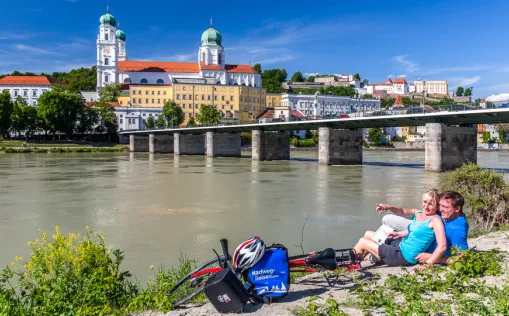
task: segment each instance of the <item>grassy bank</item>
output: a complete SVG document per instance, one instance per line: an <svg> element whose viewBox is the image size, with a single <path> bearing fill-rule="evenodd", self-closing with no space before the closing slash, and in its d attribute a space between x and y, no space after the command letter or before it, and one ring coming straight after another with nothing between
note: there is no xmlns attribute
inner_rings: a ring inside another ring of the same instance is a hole
<svg viewBox="0 0 509 316"><path fill-rule="evenodd" d="M28 145L28 147L35 147L39 148L52 147L50 148L57 147L61 147L65 148L70 147L121 147L122 145L116 143L100 142L89 142L67 141L33 141L11 140L0 140L0 147L6 147L4 148L12 147L14 148L19 147L23 147L24 145Z"/></svg>
<svg viewBox="0 0 509 316"><path fill-rule="evenodd" d="M96 153L105 152L123 152L128 151L128 146L118 146L116 147L62 147L44 148L32 147L24 148L0 147L0 152L9 153L84 153L88 152L88 153L92 152Z"/></svg>

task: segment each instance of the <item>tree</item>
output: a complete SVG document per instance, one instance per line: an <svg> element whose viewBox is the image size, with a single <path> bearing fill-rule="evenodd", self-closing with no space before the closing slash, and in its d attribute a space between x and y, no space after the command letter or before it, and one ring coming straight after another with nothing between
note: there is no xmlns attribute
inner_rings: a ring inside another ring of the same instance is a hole
<svg viewBox="0 0 509 316"><path fill-rule="evenodd" d="M156 120L155 124L158 129L162 129L166 128L166 121L163 115L159 115L157 119Z"/></svg>
<svg viewBox="0 0 509 316"><path fill-rule="evenodd" d="M108 140L110 141L112 135L116 134L118 127L118 123L117 118L114 112L114 107L111 105L103 101L99 101L97 104L97 108L99 113L99 120L98 124L96 128L96 132L100 134L108 134Z"/></svg>
<svg viewBox="0 0 509 316"><path fill-rule="evenodd" d="M505 143L506 142L508 137L509 137L509 123L499 123L501 124L496 124L496 129L499 134L500 141L503 143Z"/></svg>
<svg viewBox="0 0 509 316"><path fill-rule="evenodd" d="M306 81L309 82L314 82L315 80L315 76L309 76Z"/></svg>
<svg viewBox="0 0 509 316"><path fill-rule="evenodd" d="M361 78L360 75L358 74L360 73L355 73L353 77L355 79L359 80L360 82Z"/></svg>
<svg viewBox="0 0 509 316"><path fill-rule="evenodd" d="M369 83L370 82L366 79L365 79L361 81L360 86L363 87L367 86Z"/></svg>
<svg viewBox="0 0 509 316"><path fill-rule="evenodd" d="M13 110L11 114L11 124L10 129L16 134L21 135L21 133L25 131L26 127L24 113L24 109L27 105L27 104L26 100L19 96L18 97L13 104Z"/></svg>
<svg viewBox="0 0 509 316"><path fill-rule="evenodd" d="M374 98L372 94L369 94L367 93L363 95L363 98L368 99L373 99Z"/></svg>
<svg viewBox="0 0 509 316"><path fill-rule="evenodd" d="M261 75L262 73L261 65L262 64L256 63L253 68L255 68L253 69Z"/></svg>
<svg viewBox="0 0 509 316"><path fill-rule="evenodd" d="M488 108L493 108L491 109L495 108L495 104L493 102L489 101L487 101L486 106Z"/></svg>
<svg viewBox="0 0 509 316"><path fill-rule="evenodd" d="M187 126L194 126L196 123L194 117L190 117L187 123Z"/></svg>
<svg viewBox="0 0 509 316"><path fill-rule="evenodd" d="M285 92L281 85L287 78L287 73L285 69L269 69L263 71L262 76L262 87L266 89L270 93L278 93Z"/></svg>
<svg viewBox="0 0 509 316"><path fill-rule="evenodd" d="M54 86L53 90L47 92L40 96L38 109L41 117L48 128L53 134L58 131L65 133L68 137L71 136L76 126L77 120L84 108L84 101L79 93L75 93L64 87Z"/></svg>
<svg viewBox="0 0 509 316"><path fill-rule="evenodd" d="M208 125L212 125L216 123L220 120L221 116L221 114L216 108L211 105L207 105L203 104L200 107L200 111L197 117L197 120L201 123L199 124Z"/></svg>
<svg viewBox="0 0 509 316"><path fill-rule="evenodd" d="M473 88L471 87L466 89L465 88L464 95L465 96L472 96L472 92Z"/></svg>
<svg viewBox="0 0 509 316"><path fill-rule="evenodd" d="M117 102L121 92L119 83L110 83L112 84L107 84L99 89L99 93L100 99L101 100L105 102Z"/></svg>
<svg viewBox="0 0 509 316"><path fill-rule="evenodd" d="M32 106L28 106L24 108L23 113L25 124L25 135L27 138L31 138L34 134L41 126L42 125L39 119L38 112L37 108Z"/></svg>
<svg viewBox="0 0 509 316"><path fill-rule="evenodd" d="M85 106L83 110L79 115L78 120L76 127L76 132L81 135L85 134L92 133L94 129L99 122L99 109Z"/></svg>
<svg viewBox="0 0 509 316"><path fill-rule="evenodd" d="M9 134L9 130L11 125L11 117L13 110L14 106L9 93L8 91L3 91L0 95L0 135L6 138Z"/></svg>
<svg viewBox="0 0 509 316"><path fill-rule="evenodd" d="M300 71L298 71L294 73L290 81L295 82L304 82L305 80L304 76L303 75Z"/></svg>
<svg viewBox="0 0 509 316"><path fill-rule="evenodd" d="M67 73L65 72L52 72L51 77L62 82L67 83L69 88L73 91L95 91L97 84L97 70L95 65L90 68L84 68L74 69Z"/></svg>
<svg viewBox="0 0 509 316"><path fill-rule="evenodd" d="M149 116L145 122L145 124L144 122L145 128L149 129L153 129L155 126L155 121L153 117L154 116Z"/></svg>
<svg viewBox="0 0 509 316"><path fill-rule="evenodd" d="M461 97L459 96L463 96L464 90L464 88L460 86L459 86L456 91L456 96Z"/></svg>
<svg viewBox="0 0 509 316"><path fill-rule="evenodd" d="M181 108L173 101L169 101L164 104L163 108L162 115L166 120L168 126L171 127L177 126L183 123L184 119L184 114Z"/></svg>
<svg viewBox="0 0 509 316"><path fill-rule="evenodd" d="M382 139L382 133L380 129L378 128L371 128L368 132L368 136L371 140L371 144L372 144L376 145L380 143Z"/></svg>

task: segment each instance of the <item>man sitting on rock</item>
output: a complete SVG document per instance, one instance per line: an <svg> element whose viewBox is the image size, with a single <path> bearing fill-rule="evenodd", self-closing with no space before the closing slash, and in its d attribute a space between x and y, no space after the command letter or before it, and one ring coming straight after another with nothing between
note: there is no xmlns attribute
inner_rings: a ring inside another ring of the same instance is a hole
<svg viewBox="0 0 509 316"><path fill-rule="evenodd" d="M438 262L445 264L451 264L455 262L450 258L451 254L451 248L454 247L459 251L468 250L467 238L469 227L466 217L462 210L464 203L464 199L462 195L455 191L446 191L440 194L439 213L444 224L447 243L447 248L441 259ZM384 225L386 225L398 231L404 231L412 221L410 218L419 210L415 209L406 210L401 207L393 206L386 204L378 204L376 209L380 214L390 210L393 214L385 215L382 221ZM436 240L426 252L419 254L416 259L420 262L425 262L431 256L437 245Z"/></svg>

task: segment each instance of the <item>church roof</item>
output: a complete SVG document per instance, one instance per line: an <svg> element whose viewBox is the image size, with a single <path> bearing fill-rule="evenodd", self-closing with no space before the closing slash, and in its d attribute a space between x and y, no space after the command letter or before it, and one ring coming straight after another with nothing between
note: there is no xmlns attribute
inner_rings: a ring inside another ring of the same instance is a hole
<svg viewBox="0 0 509 316"><path fill-rule="evenodd" d="M62 85L63 83L57 81L47 76L6 76L0 80L0 85L16 85L39 86L50 86L55 83L61 84Z"/></svg>
<svg viewBox="0 0 509 316"><path fill-rule="evenodd" d="M225 67L226 71L232 73L257 73L255 69L250 65L230 65L226 64Z"/></svg>
<svg viewBox="0 0 509 316"><path fill-rule="evenodd" d="M204 70L224 70L220 65L212 64L208 64L201 62L200 63L200 68Z"/></svg>
<svg viewBox="0 0 509 316"><path fill-rule="evenodd" d="M186 73L199 73L200 69L198 63L192 62L164 62L142 61L129 61L118 61L119 71L130 72L163 72Z"/></svg>
<svg viewBox="0 0 509 316"><path fill-rule="evenodd" d="M394 82L396 84L405 84L407 83L405 79L403 78L396 78Z"/></svg>

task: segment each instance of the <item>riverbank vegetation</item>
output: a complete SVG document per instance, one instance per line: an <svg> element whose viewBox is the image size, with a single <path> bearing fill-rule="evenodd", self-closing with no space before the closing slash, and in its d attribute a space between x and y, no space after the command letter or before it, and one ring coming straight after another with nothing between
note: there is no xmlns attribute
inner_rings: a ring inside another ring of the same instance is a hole
<svg viewBox="0 0 509 316"><path fill-rule="evenodd" d="M41 231L41 238L27 243L32 252L29 258L16 257L14 262L2 271L0 278L0 315L119 315L134 311L149 310L169 311L172 307L172 302L188 294L190 289L183 288L171 296L167 295L167 291L180 279L191 271L195 266L194 262L182 257L178 268L153 270L153 277L145 287L133 281L129 272L122 270L121 265L124 259L123 253L118 249L107 249L104 235L87 229L85 235L71 233L67 235L62 234L58 225L52 237ZM196 301L203 300L199 296Z"/></svg>
<svg viewBox="0 0 509 316"><path fill-rule="evenodd" d="M117 146L115 147L56 147L44 148L32 147L24 148L0 147L0 152L9 153L79 153L92 152L96 153L115 152L125 152L129 151L128 146Z"/></svg>

